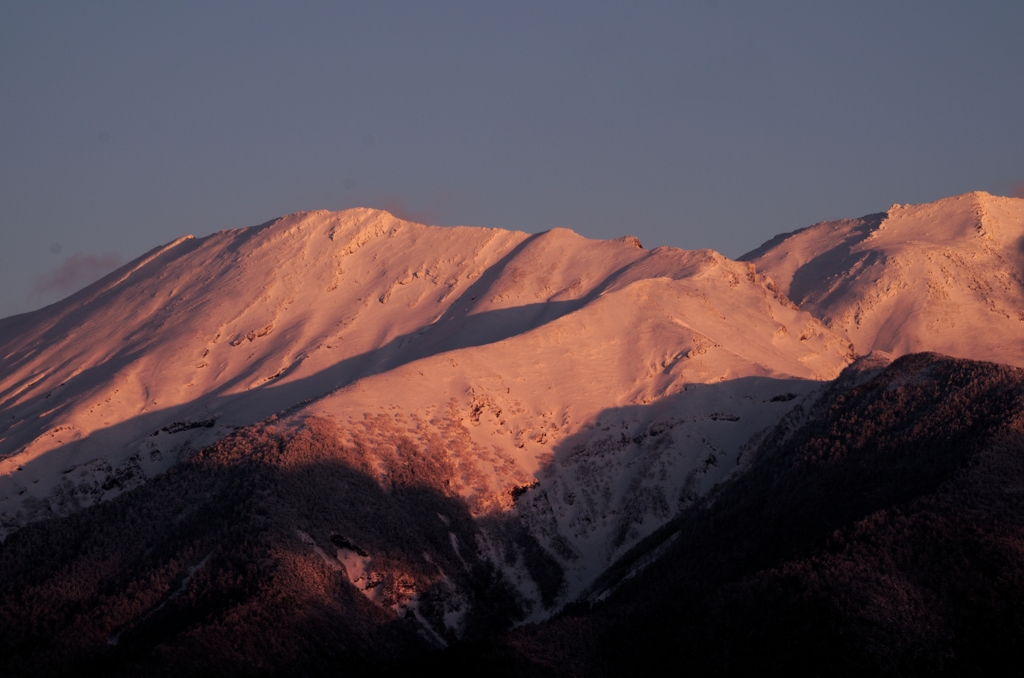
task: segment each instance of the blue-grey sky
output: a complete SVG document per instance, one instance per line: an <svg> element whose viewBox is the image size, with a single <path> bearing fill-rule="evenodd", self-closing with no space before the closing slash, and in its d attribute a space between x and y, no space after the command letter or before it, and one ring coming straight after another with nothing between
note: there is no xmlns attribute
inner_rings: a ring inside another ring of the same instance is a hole
<svg viewBox="0 0 1024 678"><path fill-rule="evenodd" d="M1003 194L1024 191L1024 2L674 2L668 3L300 2L0 2L0 317L49 304L116 265L183 234L205 235L301 210L373 206L429 223L492 226L536 232L563 225L593 239L635 234L645 246L712 247L733 258L779 233L823 220L850 217L974 190Z"/></svg>

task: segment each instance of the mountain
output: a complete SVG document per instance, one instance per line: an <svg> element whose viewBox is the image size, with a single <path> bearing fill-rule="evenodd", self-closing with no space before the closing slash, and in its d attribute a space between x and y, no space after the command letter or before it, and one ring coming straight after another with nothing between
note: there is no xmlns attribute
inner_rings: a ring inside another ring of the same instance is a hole
<svg viewBox="0 0 1024 678"><path fill-rule="evenodd" d="M430 663L518 675L601 675L681 661L706 673L747 672L768 660L781 671L819 673L828 656L844 657L851 674L969 672L989 667L990 641L1019 637L1021 589L1012 554L1024 516L1016 498L1022 407L1021 278L1024 202L977 193L783 234L736 262L709 250L644 249L635 237L593 242L563 228L537 234L492 229L424 227L369 209L294 214L256 227L183 238L152 251L56 305L0 321L0 667L5 675L320 674L402 672ZM826 649L805 656L786 649L809 643Z"/></svg>
<svg viewBox="0 0 1024 678"><path fill-rule="evenodd" d="M384 413L419 438L461 432L456 492L479 514L511 508L513 492L542 480L530 519L573 569L573 591L594 576L621 551L671 517L681 493L702 492L736 467L741 447L823 380L836 376L853 355L847 343L781 298L753 268L709 251L643 250L635 238L594 242L562 229L535 235L491 229L422 227L370 209L296 214L256 227L179 240L158 248L55 306L1 321L0 509L6 531L36 519L66 514L137 486L195 451L238 429L276 415L296 427L309 416L331 417L349 431Z"/></svg>
<svg viewBox="0 0 1024 678"><path fill-rule="evenodd" d="M852 220L827 222L779 236L741 257L774 280L784 294L852 343L860 355L877 349L899 355L922 351L934 351L953 356L1024 366L1024 200L975 192L921 205L893 205L888 211Z"/></svg>

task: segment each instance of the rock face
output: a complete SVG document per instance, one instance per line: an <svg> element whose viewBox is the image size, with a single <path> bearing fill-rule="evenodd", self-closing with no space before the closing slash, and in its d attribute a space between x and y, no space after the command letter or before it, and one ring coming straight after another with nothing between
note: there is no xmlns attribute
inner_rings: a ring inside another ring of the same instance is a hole
<svg viewBox="0 0 1024 678"><path fill-rule="evenodd" d="M822 223L777 237L742 257L773 279L791 300L824 321L828 327L850 340L861 355L877 349L899 355L920 351L934 351L949 355L1024 366L1024 200L975 192L921 205L895 205L886 212L851 220Z"/></svg>

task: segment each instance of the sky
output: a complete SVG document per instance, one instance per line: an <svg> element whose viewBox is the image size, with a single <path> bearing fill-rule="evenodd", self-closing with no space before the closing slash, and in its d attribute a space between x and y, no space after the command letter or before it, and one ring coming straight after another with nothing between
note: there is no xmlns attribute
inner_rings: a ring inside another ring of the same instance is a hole
<svg viewBox="0 0 1024 678"><path fill-rule="evenodd" d="M304 210L374 206L423 223L497 227L537 232L564 226L592 239L637 235L645 247L712 248L735 258L781 232L976 190L1024 197L1024 3L1018 2L566 2L109 2L67 3L0 0L0 317L29 311L58 300L129 260L185 234L202 236Z"/></svg>

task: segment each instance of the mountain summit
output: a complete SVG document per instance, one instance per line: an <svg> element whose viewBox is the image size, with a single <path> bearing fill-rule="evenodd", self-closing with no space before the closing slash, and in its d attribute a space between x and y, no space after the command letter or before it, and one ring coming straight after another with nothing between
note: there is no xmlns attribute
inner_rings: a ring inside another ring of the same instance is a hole
<svg viewBox="0 0 1024 678"><path fill-rule="evenodd" d="M861 355L877 349L899 355L920 351L934 351L953 356L1024 366L1024 200L974 192L922 205L893 205L888 211L856 219L822 223L779 236L741 257L771 277L798 306L823 320L829 328L850 340Z"/></svg>

